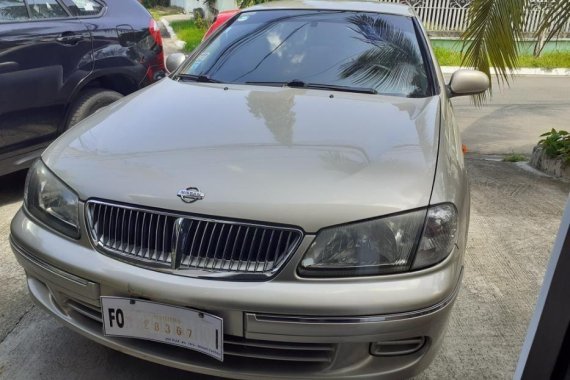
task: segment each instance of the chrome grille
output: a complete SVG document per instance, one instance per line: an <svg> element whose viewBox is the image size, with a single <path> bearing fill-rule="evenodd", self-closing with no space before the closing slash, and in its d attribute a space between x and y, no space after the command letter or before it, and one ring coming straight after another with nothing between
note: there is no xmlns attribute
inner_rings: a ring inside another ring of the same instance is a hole
<svg viewBox="0 0 570 380"><path fill-rule="evenodd" d="M185 216L98 201L88 201L87 206L87 223L91 236L98 248L106 252L143 263L182 270L194 269L215 272L261 273L271 272L279 268L300 243L302 238L302 231L293 228L277 227Z"/></svg>
<svg viewBox="0 0 570 380"><path fill-rule="evenodd" d="M120 253L147 261L167 264L171 262L172 241L173 227L177 217L148 212L131 208L109 205L97 202L88 202L88 223L92 236L98 245L114 253Z"/></svg>

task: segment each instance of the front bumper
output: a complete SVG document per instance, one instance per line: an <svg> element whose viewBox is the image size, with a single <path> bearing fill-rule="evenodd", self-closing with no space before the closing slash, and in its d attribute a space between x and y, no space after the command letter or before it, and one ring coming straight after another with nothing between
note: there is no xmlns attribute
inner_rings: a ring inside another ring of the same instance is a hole
<svg viewBox="0 0 570 380"><path fill-rule="evenodd" d="M440 345L451 307L458 291L462 269L460 252L454 252L444 263L420 274L412 274L350 281L315 280L252 282L229 282L187 278L135 267L100 254L82 244L62 237L40 225L20 211L13 220L11 242L16 258L26 270L30 292L36 302L78 332L100 343L123 352L161 364L216 376L247 379L288 378L402 379L419 373L430 363ZM226 360L222 363L201 354L175 347L135 339L111 338L102 334L99 296L136 297L203 310L224 318ZM425 344L411 353L377 357L370 355L370 342L404 341L418 337L425 338ZM415 288L420 288L430 297L418 298ZM388 291L391 297L382 297ZM409 307L413 301L418 307ZM400 307L395 301L400 298Z"/></svg>

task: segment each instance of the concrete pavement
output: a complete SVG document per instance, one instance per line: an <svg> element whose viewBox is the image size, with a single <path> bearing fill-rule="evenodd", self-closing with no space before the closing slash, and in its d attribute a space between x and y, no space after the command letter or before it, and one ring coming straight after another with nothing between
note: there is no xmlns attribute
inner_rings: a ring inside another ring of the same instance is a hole
<svg viewBox="0 0 570 380"><path fill-rule="evenodd" d="M9 227L12 217L20 207L26 173L20 172L8 176L0 177L0 258L2 263L0 266L0 295L0 341L3 341L6 337L18 323L23 316L31 309L32 303L27 294L27 290L24 284L25 278L23 271L19 265L12 256L8 239ZM0 363L0 377L2 366Z"/></svg>
<svg viewBox="0 0 570 380"><path fill-rule="evenodd" d="M508 154L513 152L517 153L530 154L540 135L552 128L570 130L570 77L519 76L514 79L511 86L500 89L496 83L490 102L479 109L473 106L469 97L457 98L453 100L455 107L457 120L461 128L463 141L468 147L470 151L485 154Z"/></svg>

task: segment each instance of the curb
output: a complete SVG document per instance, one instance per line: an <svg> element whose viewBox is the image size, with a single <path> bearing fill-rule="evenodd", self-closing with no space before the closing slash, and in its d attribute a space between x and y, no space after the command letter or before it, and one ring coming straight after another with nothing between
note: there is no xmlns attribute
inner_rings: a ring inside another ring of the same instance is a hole
<svg viewBox="0 0 570 380"><path fill-rule="evenodd" d="M167 30L169 34L171 39L173 40L176 47L181 50L185 48L186 42L182 41L178 39L176 34L171 26L169 22L166 18L162 17L161 19L160 17L160 21L164 26Z"/></svg>
<svg viewBox="0 0 570 380"><path fill-rule="evenodd" d="M537 68L520 68L522 69L513 70L512 74L516 76L570 76L570 68L543 69ZM460 69L466 69L466 67L452 66L442 66L441 69L443 74L451 74ZM494 68L491 68L492 73L493 72Z"/></svg>

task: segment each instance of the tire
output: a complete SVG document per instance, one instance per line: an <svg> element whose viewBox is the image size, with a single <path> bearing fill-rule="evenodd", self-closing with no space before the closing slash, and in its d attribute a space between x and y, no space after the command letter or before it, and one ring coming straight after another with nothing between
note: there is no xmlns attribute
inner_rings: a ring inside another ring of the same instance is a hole
<svg viewBox="0 0 570 380"><path fill-rule="evenodd" d="M82 92L72 105L69 116L67 127L68 129L94 113L98 110L110 104L123 97L123 95L115 91L96 88L98 89L89 89Z"/></svg>

